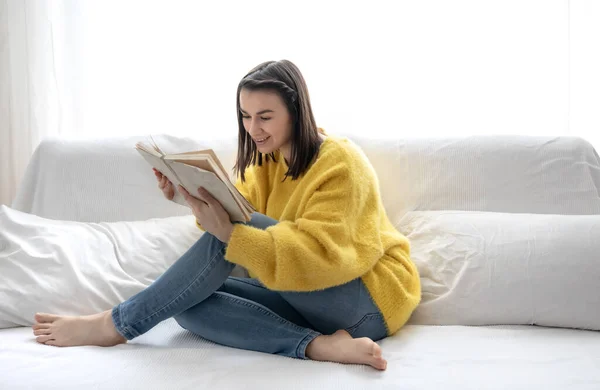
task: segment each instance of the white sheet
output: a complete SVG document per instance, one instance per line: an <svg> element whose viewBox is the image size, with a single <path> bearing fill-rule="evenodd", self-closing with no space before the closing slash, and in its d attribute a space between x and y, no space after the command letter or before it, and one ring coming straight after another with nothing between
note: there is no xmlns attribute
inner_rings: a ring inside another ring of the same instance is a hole
<svg viewBox="0 0 600 390"><path fill-rule="evenodd" d="M408 325L396 335L380 342L388 362L388 370L382 373L366 367L298 360L220 346L203 340L182 329L171 319L160 324L149 332L125 345L109 348L93 347L59 348L37 344L29 328L0 329L0 389L38 388L43 389L106 389L110 388L145 389L343 389L445 389L449 390L492 389L596 390L600 388L600 332L524 326L473 327L453 326L444 327Z"/></svg>

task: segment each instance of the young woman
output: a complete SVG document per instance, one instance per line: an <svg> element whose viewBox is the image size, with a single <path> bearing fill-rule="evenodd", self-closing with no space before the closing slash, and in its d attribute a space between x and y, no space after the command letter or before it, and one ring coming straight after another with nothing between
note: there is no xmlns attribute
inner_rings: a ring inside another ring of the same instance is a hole
<svg viewBox="0 0 600 390"><path fill-rule="evenodd" d="M250 71L239 83L237 94L239 137L236 168L239 177L236 186L258 211L248 223L231 223L224 208L201 187L196 195L178 188L192 208L199 227L207 232L189 250L149 287L109 310L91 316L71 317L37 313L33 330L38 342L56 346L94 345L110 346L126 342L146 332L163 320L173 317L184 328L206 339L228 346L298 358L369 365L383 371L387 364L376 341L393 334L404 325L420 301L419 275L409 256L409 242L390 223L383 207L374 170L360 149L348 139L325 134L315 123L306 84L298 68L288 60L264 62ZM176 190L166 177L155 171L159 186L167 198L172 199ZM246 268L253 278L236 278L228 276L237 263Z"/></svg>

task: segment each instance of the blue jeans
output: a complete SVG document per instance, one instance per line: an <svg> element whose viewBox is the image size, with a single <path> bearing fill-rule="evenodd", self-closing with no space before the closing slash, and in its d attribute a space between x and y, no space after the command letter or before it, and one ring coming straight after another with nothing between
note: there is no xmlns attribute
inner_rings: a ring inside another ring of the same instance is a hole
<svg viewBox="0 0 600 390"><path fill-rule="evenodd" d="M112 309L112 318L117 331L126 339L130 340L148 331L162 321L172 317L184 328L210 341L232 347L304 359L306 347L313 339L322 334L331 334L340 329L344 329L354 337L368 337L376 341L387 336L387 330L382 316L360 278L339 286L312 292L293 292L269 290L256 279L228 277L235 265L224 259L226 245L209 233L205 233L195 244L162 275L147 288ZM255 213L247 224L263 229L278 222L262 214Z"/></svg>

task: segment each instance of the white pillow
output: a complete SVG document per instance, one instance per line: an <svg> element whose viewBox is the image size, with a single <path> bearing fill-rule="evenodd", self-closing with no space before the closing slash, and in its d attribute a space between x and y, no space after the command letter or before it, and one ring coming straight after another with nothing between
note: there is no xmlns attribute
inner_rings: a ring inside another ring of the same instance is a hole
<svg viewBox="0 0 600 390"><path fill-rule="evenodd" d="M411 257L419 268L422 284L422 302L409 321L413 324L450 325L535 324L546 326L600 330L600 215L556 215L453 211L409 212L400 222L399 230L407 236L411 243Z"/></svg>
<svg viewBox="0 0 600 390"><path fill-rule="evenodd" d="M193 215L131 222L89 223L52 220L17 211L3 205L0 208L0 328L32 325L34 313L39 311L67 315L82 315L96 313L110 308L147 287L198 240L202 233L196 226Z"/></svg>

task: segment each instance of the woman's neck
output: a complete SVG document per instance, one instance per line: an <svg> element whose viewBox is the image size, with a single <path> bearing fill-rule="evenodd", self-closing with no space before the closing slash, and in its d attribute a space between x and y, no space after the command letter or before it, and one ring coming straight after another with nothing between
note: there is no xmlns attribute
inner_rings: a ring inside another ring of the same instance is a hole
<svg viewBox="0 0 600 390"><path fill-rule="evenodd" d="M289 166L289 163L291 159L291 145L287 145L279 149L279 151L284 159L286 164ZM319 132L318 134L320 139L321 143L323 143L327 137L325 134Z"/></svg>

